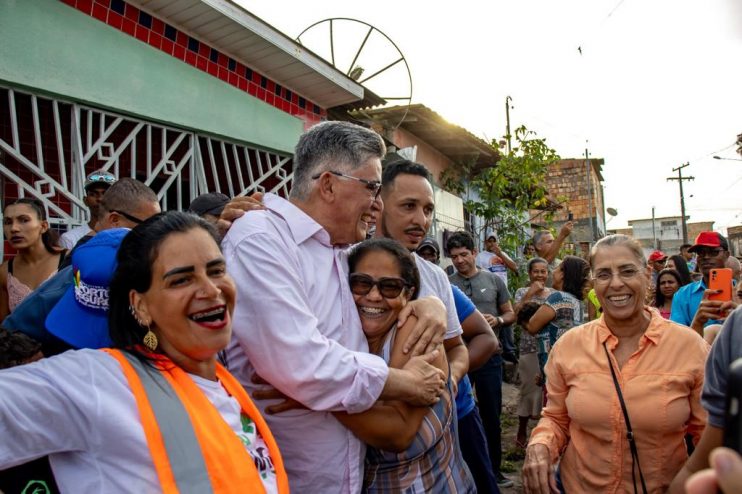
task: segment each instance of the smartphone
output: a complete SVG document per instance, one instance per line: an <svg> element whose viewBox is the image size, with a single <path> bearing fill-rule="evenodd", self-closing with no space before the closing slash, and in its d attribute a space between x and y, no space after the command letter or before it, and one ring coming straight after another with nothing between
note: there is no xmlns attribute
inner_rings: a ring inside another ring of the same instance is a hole
<svg viewBox="0 0 742 494"><path fill-rule="evenodd" d="M573 221L574 217L572 212L569 212L568 215L568 221Z"/></svg>
<svg viewBox="0 0 742 494"><path fill-rule="evenodd" d="M709 276L709 284L708 289L713 290L721 290L721 293L709 296L709 300L723 301L730 301L732 298L732 270L729 268L719 268L717 269L711 269Z"/></svg>
<svg viewBox="0 0 742 494"><path fill-rule="evenodd" d="M736 451L742 455L742 358L736 360L730 365L728 375L727 382L725 416L725 420L723 440L723 445Z"/></svg>

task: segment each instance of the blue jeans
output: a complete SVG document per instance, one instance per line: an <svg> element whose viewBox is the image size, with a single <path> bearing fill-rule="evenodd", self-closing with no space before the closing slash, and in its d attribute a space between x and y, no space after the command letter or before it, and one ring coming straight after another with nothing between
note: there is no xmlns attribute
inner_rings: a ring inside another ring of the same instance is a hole
<svg viewBox="0 0 742 494"><path fill-rule="evenodd" d="M493 472L488 450L488 445L480 416L476 406L470 413L458 419L459 442L462 455L473 477L479 494L499 494L500 492Z"/></svg>
<svg viewBox="0 0 742 494"><path fill-rule="evenodd" d="M500 417L502 409L502 369L503 361L501 355L494 355L479 369L470 373L469 376L476 389L477 402L485 433L493 472L497 479L499 474L502 454Z"/></svg>

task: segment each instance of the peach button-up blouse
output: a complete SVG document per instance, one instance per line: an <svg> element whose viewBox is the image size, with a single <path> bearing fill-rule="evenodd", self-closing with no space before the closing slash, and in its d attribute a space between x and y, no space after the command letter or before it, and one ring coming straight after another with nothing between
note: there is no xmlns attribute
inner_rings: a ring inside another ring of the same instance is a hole
<svg viewBox="0 0 742 494"><path fill-rule="evenodd" d="M557 341L550 354L546 367L548 401L538 425L533 431L529 444L547 445L554 463L561 455L560 474L566 492L597 492L606 493L633 492L632 461L624 419L603 345L605 341L620 384L634 433L641 467L649 492L664 492L687 458L684 436L691 433L696 444L706 423L706 414L700 402L708 344L692 330L662 318L658 312L646 309L652 318L636 350L620 370L613 352L619 342L601 318L568 331ZM641 489L637 470L637 487Z"/></svg>

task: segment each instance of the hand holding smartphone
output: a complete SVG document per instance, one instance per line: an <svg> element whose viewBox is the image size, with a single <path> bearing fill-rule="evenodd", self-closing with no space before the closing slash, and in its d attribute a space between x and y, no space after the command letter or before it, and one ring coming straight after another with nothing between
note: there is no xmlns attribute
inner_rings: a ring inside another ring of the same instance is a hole
<svg viewBox="0 0 742 494"><path fill-rule="evenodd" d="M708 289L720 292L709 296L709 300L712 300L724 302L732 300L732 270L729 268L719 268L717 269L711 269L709 276L709 284Z"/></svg>

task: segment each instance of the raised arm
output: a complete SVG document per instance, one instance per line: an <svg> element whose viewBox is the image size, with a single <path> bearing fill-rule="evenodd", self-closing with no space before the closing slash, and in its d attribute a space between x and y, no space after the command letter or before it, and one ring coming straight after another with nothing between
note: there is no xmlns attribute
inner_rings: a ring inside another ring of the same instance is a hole
<svg viewBox="0 0 742 494"><path fill-rule="evenodd" d="M561 248L564 242L572 232L574 225L572 221L567 221L561 228L556 238L552 244L550 250L543 256L546 261L550 264L556 259Z"/></svg>
<svg viewBox="0 0 742 494"><path fill-rule="evenodd" d="M52 359L44 359L38 362L0 371L0 429L3 435L0 445L0 471L56 452L85 450L89 446L88 441L97 441L100 437L94 426L91 430L92 416L98 408L97 395L94 391L94 380L102 376L90 373L91 367L87 362L75 361L76 354L69 353Z"/></svg>
<svg viewBox="0 0 742 494"><path fill-rule="evenodd" d="M501 249L499 243L494 243L494 253L502 260L506 267L514 273L518 274L518 267L516 262L506 253Z"/></svg>

